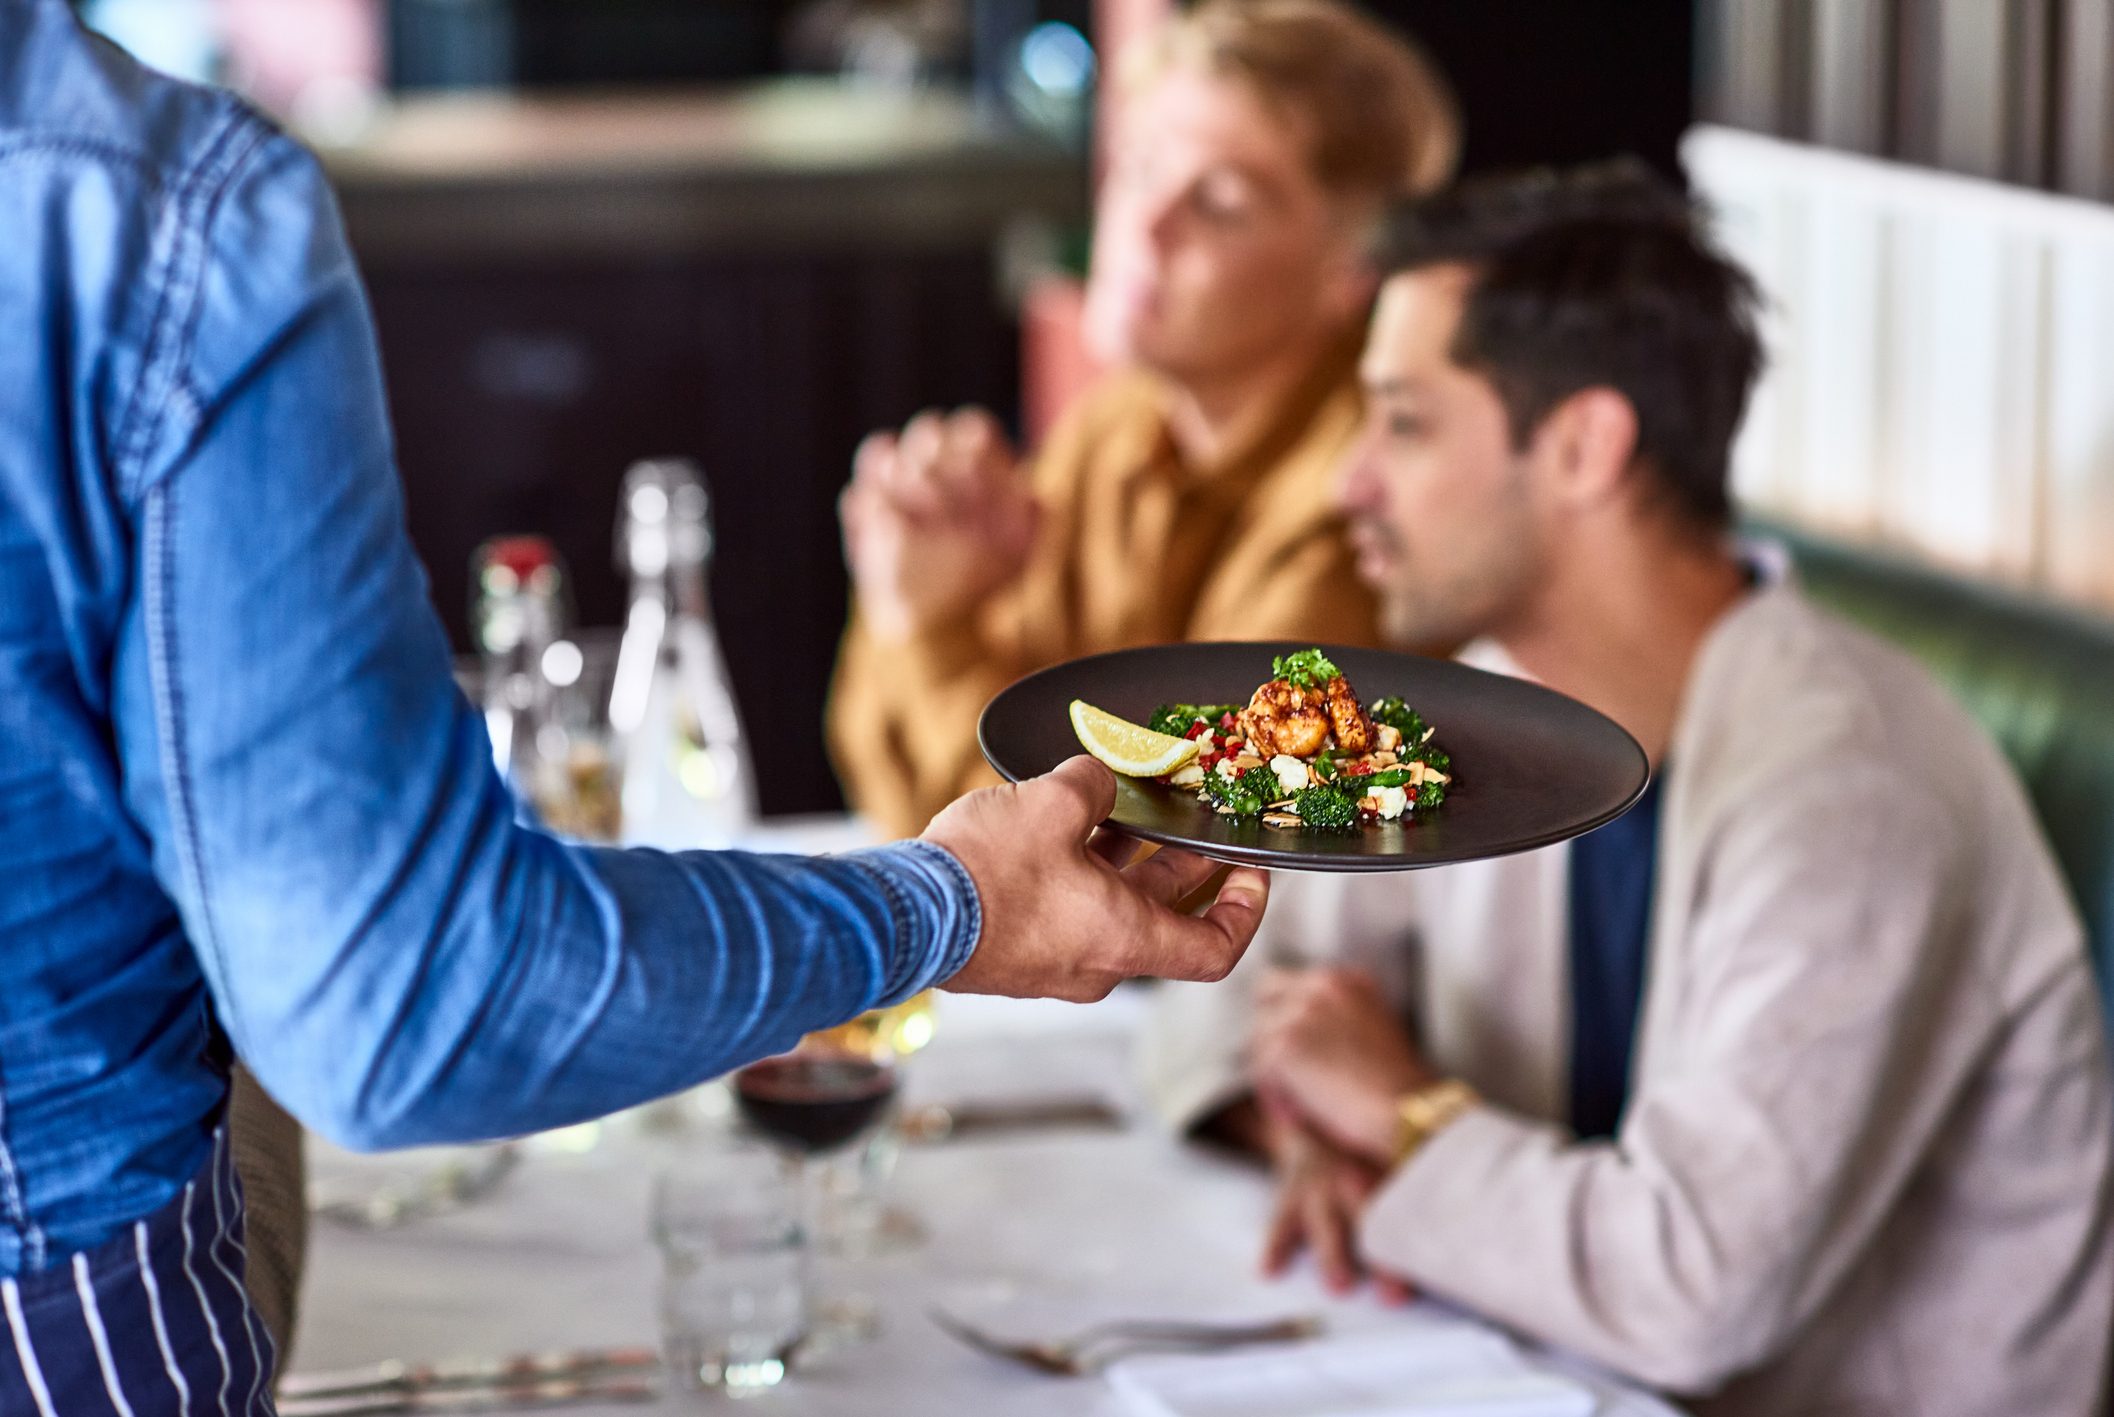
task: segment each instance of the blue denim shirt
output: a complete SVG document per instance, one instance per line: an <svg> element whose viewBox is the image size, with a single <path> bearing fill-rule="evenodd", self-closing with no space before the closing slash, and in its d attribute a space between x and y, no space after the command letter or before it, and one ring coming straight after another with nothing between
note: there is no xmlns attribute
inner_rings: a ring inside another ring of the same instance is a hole
<svg viewBox="0 0 2114 1417"><path fill-rule="evenodd" d="M272 1092L310 1126L356 1147L516 1134L587 1118L703 1080L958 970L982 929L975 888L954 857L914 843L827 860L582 848L518 825L480 721L452 684L447 649L405 532L370 321L329 193L311 156L230 97L157 77L80 29L61 0L0 0L0 719L0 1276L42 1269L155 1210L200 1168L225 1097L213 1019Z"/></svg>

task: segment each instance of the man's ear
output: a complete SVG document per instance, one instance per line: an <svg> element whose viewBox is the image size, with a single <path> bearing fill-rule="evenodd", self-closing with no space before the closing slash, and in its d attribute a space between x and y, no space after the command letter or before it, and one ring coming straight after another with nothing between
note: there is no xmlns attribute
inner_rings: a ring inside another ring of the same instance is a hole
<svg viewBox="0 0 2114 1417"><path fill-rule="evenodd" d="M1565 398L1545 416L1534 438L1537 455L1553 473L1553 487L1560 501L1581 511L1598 506L1625 494L1637 453L1638 423L1635 408L1624 394L1603 386L1583 389Z"/></svg>

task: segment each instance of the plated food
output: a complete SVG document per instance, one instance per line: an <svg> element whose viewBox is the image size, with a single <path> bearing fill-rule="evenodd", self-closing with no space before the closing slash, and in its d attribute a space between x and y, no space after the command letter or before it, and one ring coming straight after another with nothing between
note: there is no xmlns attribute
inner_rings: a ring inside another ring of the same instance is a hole
<svg viewBox="0 0 2114 1417"><path fill-rule="evenodd" d="M1258 820L1272 828L1344 832L1433 810L1443 803L1451 777L1451 757L1434 742L1434 729L1398 696L1381 697L1368 710L1338 666L1319 648L1272 657L1272 677L1255 690L1247 704L1162 704L1144 726L1127 722L1076 699L1070 707L1074 730L1087 749L1117 771L1193 792L1220 816Z"/></svg>
<svg viewBox="0 0 2114 1417"><path fill-rule="evenodd" d="M1529 680L1452 661L1365 647L1322 645L1319 653L1362 693L1400 695L1438 735L1404 732L1404 743L1427 751L1396 756L1428 764L1422 798L1432 770L1455 780L1438 784L1444 806L1411 805L1395 821L1361 820L1361 829L1271 828L1261 815L1222 814L1195 789L1174 789L1159 780L1229 741L1225 712L1244 713L1274 661L1310 651L1311 641L1158 643L1082 657L1029 673L994 696L979 724L979 744L1002 778L1021 783L1060 768L1103 723L1125 724L1117 751L1094 751L1119 772L1105 823L1131 837L1227 861L1286 871L1394 872L1450 865L1554 845L1610 821L1635 802L1650 777L1644 752L1620 726L1595 710ZM1387 724L1396 706L1378 698L1365 701L1368 724ZM1186 735L1214 707L1219 712L1197 739L1154 732L1153 720ZM1170 745L1175 758L1156 766L1147 760ZM1290 800L1273 794L1262 807ZM1436 751L1441 741L1456 767Z"/></svg>

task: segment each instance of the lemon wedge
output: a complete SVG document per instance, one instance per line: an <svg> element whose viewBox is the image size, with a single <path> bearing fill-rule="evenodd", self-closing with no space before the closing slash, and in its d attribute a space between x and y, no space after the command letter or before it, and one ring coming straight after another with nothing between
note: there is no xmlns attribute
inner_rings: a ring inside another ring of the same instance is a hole
<svg viewBox="0 0 2114 1417"><path fill-rule="evenodd" d="M1089 754L1119 774L1134 777L1154 777L1169 773L1197 757L1200 747L1197 741L1156 732L1108 713L1079 699L1070 703L1070 718L1078 738Z"/></svg>

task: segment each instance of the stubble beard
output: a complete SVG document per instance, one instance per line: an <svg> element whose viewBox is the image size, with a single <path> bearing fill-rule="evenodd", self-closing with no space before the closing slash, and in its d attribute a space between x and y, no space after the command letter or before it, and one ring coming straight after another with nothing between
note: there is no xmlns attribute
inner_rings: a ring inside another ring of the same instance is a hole
<svg viewBox="0 0 2114 1417"><path fill-rule="evenodd" d="M1514 609L1527 601L1537 574L1538 548L1524 517L1500 529L1487 528L1472 548L1454 546L1450 566L1418 552L1388 529L1380 533L1390 564L1389 584L1379 589L1381 629L1390 645L1423 652L1451 652L1466 644L1500 632Z"/></svg>

